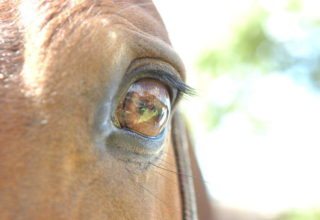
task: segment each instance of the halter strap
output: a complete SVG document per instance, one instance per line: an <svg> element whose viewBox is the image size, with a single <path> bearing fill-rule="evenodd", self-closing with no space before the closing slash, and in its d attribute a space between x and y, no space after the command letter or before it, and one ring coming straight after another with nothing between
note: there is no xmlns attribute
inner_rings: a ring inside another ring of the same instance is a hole
<svg viewBox="0 0 320 220"><path fill-rule="evenodd" d="M193 180L192 175L192 171L188 146L188 140L187 133L182 117L179 112L176 112L173 118L172 129L172 136L178 171L180 190L182 198L183 220L194 220L198 219L197 213L195 192Z"/></svg>

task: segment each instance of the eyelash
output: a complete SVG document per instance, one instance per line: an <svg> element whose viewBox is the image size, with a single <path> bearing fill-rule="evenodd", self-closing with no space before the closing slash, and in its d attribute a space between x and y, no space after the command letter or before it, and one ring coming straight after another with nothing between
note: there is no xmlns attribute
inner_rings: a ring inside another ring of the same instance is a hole
<svg viewBox="0 0 320 220"><path fill-rule="evenodd" d="M170 92L172 97L171 96L172 107L174 107L175 103L179 100L185 95L187 95L192 96L196 94L194 89L185 83L177 76L172 73L168 73L173 71L171 71L153 67L151 66L144 66L136 69L131 72L127 77L127 78L131 77L130 83L127 83L130 85L136 81L146 78L149 78L157 80L168 86ZM123 80L126 81L128 80Z"/></svg>
<svg viewBox="0 0 320 220"><path fill-rule="evenodd" d="M169 86L177 90L177 97L180 97L184 95L189 95L191 96L195 95L195 90L191 87L183 82L177 77L173 75L166 73L162 73L159 80Z"/></svg>

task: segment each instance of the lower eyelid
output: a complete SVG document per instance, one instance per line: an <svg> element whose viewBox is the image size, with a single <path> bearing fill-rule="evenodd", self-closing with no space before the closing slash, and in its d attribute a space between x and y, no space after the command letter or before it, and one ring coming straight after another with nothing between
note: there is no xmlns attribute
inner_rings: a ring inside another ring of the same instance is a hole
<svg viewBox="0 0 320 220"><path fill-rule="evenodd" d="M163 145L165 138L165 133L166 133L165 129L156 137L146 137L132 132L127 130L123 129L114 128L106 140L107 149L115 153L119 156L119 151L122 159L129 160L149 161L152 157L157 157L162 150L161 146ZM134 158L133 156L137 157L139 158Z"/></svg>

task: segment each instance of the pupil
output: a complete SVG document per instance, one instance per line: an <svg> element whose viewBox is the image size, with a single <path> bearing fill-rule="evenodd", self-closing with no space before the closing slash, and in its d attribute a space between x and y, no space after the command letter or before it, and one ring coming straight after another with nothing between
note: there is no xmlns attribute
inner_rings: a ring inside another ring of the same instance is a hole
<svg viewBox="0 0 320 220"><path fill-rule="evenodd" d="M141 115L142 114L146 111L148 107L144 101L140 101L138 105L138 111Z"/></svg>

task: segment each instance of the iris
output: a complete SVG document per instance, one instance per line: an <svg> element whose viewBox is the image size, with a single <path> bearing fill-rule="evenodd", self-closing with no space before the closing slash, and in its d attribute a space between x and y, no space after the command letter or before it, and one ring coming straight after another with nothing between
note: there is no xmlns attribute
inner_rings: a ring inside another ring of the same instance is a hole
<svg viewBox="0 0 320 220"><path fill-rule="evenodd" d="M170 113L171 106L170 101L170 96L168 92L167 86L160 82L154 79L141 79L132 84L129 88L124 98L119 103L115 112L115 121L114 123L117 127L127 129L133 132L146 136L153 137L158 135L163 129L169 117Z"/></svg>

